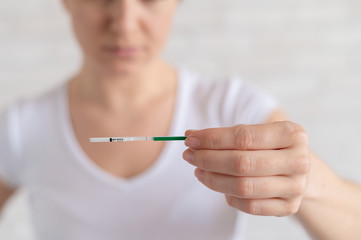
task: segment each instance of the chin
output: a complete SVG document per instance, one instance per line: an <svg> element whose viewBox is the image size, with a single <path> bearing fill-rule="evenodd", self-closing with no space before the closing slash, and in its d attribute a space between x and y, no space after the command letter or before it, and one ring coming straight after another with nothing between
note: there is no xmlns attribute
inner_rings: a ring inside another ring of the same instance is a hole
<svg viewBox="0 0 361 240"><path fill-rule="evenodd" d="M144 57L124 58L115 57L107 55L103 55L96 58L92 58L96 61L93 61L99 70L105 75L116 77L127 77L139 75L140 73L144 72L147 67L150 63L150 59Z"/></svg>
<svg viewBox="0 0 361 240"><path fill-rule="evenodd" d="M132 76L137 75L145 68L142 65L134 63L111 63L113 64L108 64L105 66L103 66L103 69L108 73L113 76L120 76L118 77L125 76Z"/></svg>

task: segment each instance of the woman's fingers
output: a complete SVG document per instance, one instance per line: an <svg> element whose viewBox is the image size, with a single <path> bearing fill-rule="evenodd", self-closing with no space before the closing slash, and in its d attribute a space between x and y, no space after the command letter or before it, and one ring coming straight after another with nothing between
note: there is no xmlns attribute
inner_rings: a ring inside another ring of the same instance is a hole
<svg viewBox="0 0 361 240"><path fill-rule="evenodd" d="M294 214L298 211L302 198L300 197L293 199L282 199L278 198L262 199L242 199L227 195L226 196L227 204L239 210L253 215L270 216L288 216Z"/></svg>
<svg viewBox="0 0 361 240"><path fill-rule="evenodd" d="M185 141L185 145L193 149L211 149L255 150L280 149L289 147L297 143L307 143L307 135L302 127L292 122L276 122L272 123L255 125L238 125L233 127L223 128L214 128L195 131L196 130L186 131L187 138Z"/></svg>
<svg viewBox="0 0 361 240"><path fill-rule="evenodd" d="M302 195L306 185L306 180L303 176L290 178L285 176L257 177L236 177L227 175L204 171L200 169L196 169L195 174L199 180L202 183L209 188L215 191L239 198L248 199L282 198L284 199L293 198Z"/></svg>
<svg viewBox="0 0 361 240"><path fill-rule="evenodd" d="M293 149L273 150L250 151L234 150L196 150L188 149L183 153L183 158L191 164L199 168L207 171L214 172L236 176L261 176L284 175L298 174L307 173L309 166L308 152Z"/></svg>
<svg viewBox="0 0 361 240"><path fill-rule="evenodd" d="M305 189L310 165L309 151L307 134L301 126L291 122L277 122L257 125L242 125L226 128L219 128L187 131L185 145L189 147L183 154L183 158L193 165L197 167L195 173L200 182L212 190L226 194L229 205L248 213L258 215L264 215L283 216L292 214L297 211Z"/></svg>

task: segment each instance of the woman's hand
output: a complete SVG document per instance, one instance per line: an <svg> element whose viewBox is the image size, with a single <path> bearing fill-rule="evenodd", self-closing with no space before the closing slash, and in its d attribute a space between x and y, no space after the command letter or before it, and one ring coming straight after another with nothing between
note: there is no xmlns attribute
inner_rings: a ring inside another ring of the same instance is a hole
<svg viewBox="0 0 361 240"><path fill-rule="evenodd" d="M310 169L310 153L308 143L308 137L303 127L291 122L286 121L255 125L238 125L233 127L198 130L187 130L185 145L189 147L183 154L183 158L193 165L197 167L195 174L202 183L211 189L225 194L228 204L233 207L249 214L269 216L285 216L293 214L298 211L307 183L308 173Z"/></svg>

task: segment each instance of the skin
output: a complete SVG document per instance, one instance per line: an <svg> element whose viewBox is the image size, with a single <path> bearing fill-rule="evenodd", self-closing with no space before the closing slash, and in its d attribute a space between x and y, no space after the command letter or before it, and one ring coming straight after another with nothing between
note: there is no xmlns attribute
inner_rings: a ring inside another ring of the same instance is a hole
<svg viewBox="0 0 361 240"><path fill-rule="evenodd" d="M136 175L148 169L157 159L165 143L158 143L153 147L141 142L118 145L100 144L95 145L89 142L89 137L95 136L116 135L120 136L147 135L167 135L172 117L176 94L177 78L176 71L160 58L161 51L167 40L173 16L178 4L176 0L165 1L137 0L64 0L64 4L71 18L75 35L83 51L84 61L80 71L69 83L69 105L74 132L81 147L93 162L108 172L119 177L128 178ZM110 49L115 48L136 48L136 54L128 56L120 55Z"/></svg>
<svg viewBox="0 0 361 240"><path fill-rule="evenodd" d="M227 128L204 129L196 131L191 129L185 133L188 137L184 144L189 147L183 154L184 159L196 167L195 174L199 181L209 188L218 192L224 193L228 204L236 209L253 215L268 216L286 216L294 214L313 239L335 240L340 239L358 239L361 234L361 209L358 205L361 201L361 189L359 185L339 177L324 164L322 160L312 153L309 149L307 133L300 125L288 121L282 112L276 111L270 117L267 123L258 125L239 125Z"/></svg>
<svg viewBox="0 0 361 240"><path fill-rule="evenodd" d="M150 147L142 143L125 143L121 145L97 144L96 146L88 141L89 137L110 135L167 135L174 110L177 81L176 71L161 59L160 54L167 40L173 16L178 4L178 0L62 0L71 20L75 35L83 53L83 64L80 70L69 82L68 89L70 114L74 133L80 145L91 161L109 173L124 178L132 177L148 169L158 157L163 147L163 142ZM266 216L285 216L294 214L313 237L317 239L357 239L361 234L361 191L360 186L340 178L325 165L320 159L310 152L307 134L301 125L288 121L282 112L275 111L266 123L257 125L239 125L230 127L187 131L185 144L189 147L183 154L184 159L196 167L195 174L199 181L209 188L225 195L225 202L236 209L250 214ZM14 190L0 182L0 205L4 204ZM133 54L124 54L124 48L133 48Z"/></svg>
<svg viewBox="0 0 361 240"><path fill-rule="evenodd" d="M252 214L270 216L285 216L297 212L301 202L306 185L310 165L310 161L307 135L301 126L290 122L277 122L250 126L239 125L232 127L202 130L197 132L193 131L185 132L188 137L185 143L190 148L184 152L184 159L193 165L197 167L195 173L198 179L208 187L214 190L225 194L228 204L242 211Z"/></svg>
<svg viewBox="0 0 361 240"><path fill-rule="evenodd" d="M4 206L10 197L15 193L16 189L16 188L8 186L9 185L5 184L0 180L0 209Z"/></svg>

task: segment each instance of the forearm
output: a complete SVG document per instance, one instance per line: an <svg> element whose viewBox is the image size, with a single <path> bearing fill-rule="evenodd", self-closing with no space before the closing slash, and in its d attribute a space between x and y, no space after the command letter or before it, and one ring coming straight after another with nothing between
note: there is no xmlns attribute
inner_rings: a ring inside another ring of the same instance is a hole
<svg viewBox="0 0 361 240"><path fill-rule="evenodd" d="M4 206L8 199L12 196L15 191L15 189L10 188L4 184L0 181L0 215L1 217L1 212Z"/></svg>
<svg viewBox="0 0 361 240"><path fill-rule="evenodd" d="M309 177L308 186L303 200L300 207L299 211L296 216L309 233L315 239L322 239L333 240L344 239L353 240L360 239L361 233L361 187L356 184L340 178L325 165L320 159L313 155L312 158L312 165Z"/></svg>

